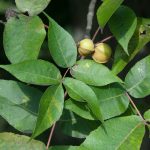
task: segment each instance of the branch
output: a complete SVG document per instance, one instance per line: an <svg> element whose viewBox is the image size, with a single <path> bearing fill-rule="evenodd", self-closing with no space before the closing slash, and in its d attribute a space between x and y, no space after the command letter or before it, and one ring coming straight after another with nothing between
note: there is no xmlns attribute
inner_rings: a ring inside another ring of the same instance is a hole
<svg viewBox="0 0 150 150"><path fill-rule="evenodd" d="M127 96L130 102L135 109L137 113L141 118L143 121L145 125L149 125L146 123L146 121L143 117L138 109L131 98L127 92L126 91L126 96Z"/></svg>
<svg viewBox="0 0 150 150"><path fill-rule="evenodd" d="M92 28L93 21L94 13L96 2L98 0L91 0L90 4L89 5L87 17L87 23L85 35L85 39L87 37L90 37L90 33Z"/></svg>
<svg viewBox="0 0 150 150"><path fill-rule="evenodd" d="M110 37L107 37L100 41L101 43L104 42L105 42L113 38L113 36L108 36Z"/></svg>
<svg viewBox="0 0 150 150"><path fill-rule="evenodd" d="M47 150L49 149L49 144L50 146L51 141L54 131L56 124L57 123L54 123L50 132L50 133L47 144L46 149Z"/></svg>
<svg viewBox="0 0 150 150"><path fill-rule="evenodd" d="M65 78L70 69L69 67L64 74L62 80Z"/></svg>
<svg viewBox="0 0 150 150"><path fill-rule="evenodd" d="M49 26L45 24L44 25L44 26L47 30L49 27Z"/></svg>
<svg viewBox="0 0 150 150"><path fill-rule="evenodd" d="M101 28L99 27L98 27L93 36L92 41L94 41L99 32Z"/></svg>

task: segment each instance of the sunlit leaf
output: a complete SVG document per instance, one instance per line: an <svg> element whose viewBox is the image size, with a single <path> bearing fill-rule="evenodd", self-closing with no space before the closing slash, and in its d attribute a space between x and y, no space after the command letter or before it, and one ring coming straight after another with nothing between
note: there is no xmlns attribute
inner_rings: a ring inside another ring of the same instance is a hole
<svg viewBox="0 0 150 150"><path fill-rule="evenodd" d="M129 117L125 117L117 118L109 120L104 124L105 128L101 127L98 128L89 135L81 146L80 145L78 150L91 150L91 149L95 150L99 150L100 147L106 150L122 150L129 149L136 150L140 150L140 148L144 134L145 128L143 123L139 117L135 116L127 116Z"/></svg>
<svg viewBox="0 0 150 150"><path fill-rule="evenodd" d="M17 64L5 65L0 65L0 68L2 68L9 72L10 73L14 76L21 81L31 84L42 85L50 85L57 84L59 83L61 79L61 75L60 72L53 64L43 60L31 60L29 61L25 61Z"/></svg>
<svg viewBox="0 0 150 150"><path fill-rule="evenodd" d="M128 44L132 36L133 35L137 25L137 19L135 13L132 11L133 10L125 6L121 6L115 13L111 18L109 22L109 26L111 31L116 38L119 44L123 47L124 51L128 54Z"/></svg>
<svg viewBox="0 0 150 150"><path fill-rule="evenodd" d="M82 117L83 118L90 120L96 120L96 118L92 113L88 107L87 103L81 103L74 100L70 98L71 99L66 100L65 103L65 107L66 109L71 111L77 114L77 115Z"/></svg>
<svg viewBox="0 0 150 150"><path fill-rule="evenodd" d="M111 83L118 82L122 82L121 79L120 79L116 76L105 66L101 64L99 64L93 61L94 60L90 60L86 59L88 60L81 60L76 63L76 65L71 68L71 75L77 79L82 81L90 85L97 86L102 86L107 85Z"/></svg>
<svg viewBox="0 0 150 150"><path fill-rule="evenodd" d="M97 11L97 19L99 24L101 28L105 28L104 27L108 21L114 13L119 7L123 1L124 0L105 0L100 6Z"/></svg>
<svg viewBox="0 0 150 150"><path fill-rule="evenodd" d="M62 85L54 85L56 86L51 86L46 90L41 99L39 107L38 119L37 120L36 127L32 136L33 138L37 136L43 132L47 129L51 127L60 117L62 113L63 109L64 101L64 93Z"/></svg>
<svg viewBox="0 0 150 150"><path fill-rule="evenodd" d="M66 68L73 66L75 64L77 56L77 47L74 40L73 39L71 35L55 22L52 18L48 17L50 24L49 22L48 36L48 40L49 50L52 57L57 65L61 67Z"/></svg>
<svg viewBox="0 0 150 150"><path fill-rule="evenodd" d="M150 95L150 83L149 85L150 81L150 56L148 56L138 62L135 66L134 65L132 69L131 67L131 69L128 73L125 79L125 82L126 88L130 95L136 98L142 98L147 96Z"/></svg>
<svg viewBox="0 0 150 150"><path fill-rule="evenodd" d="M30 137L22 135L15 134L11 133L3 132L5 133L0 133L0 149L3 150L36 150L34 149L39 150L44 150L46 149L46 145L45 147L44 143L40 142L41 141L33 140L29 141L30 139Z"/></svg>
<svg viewBox="0 0 150 150"><path fill-rule="evenodd" d="M120 85L118 83L114 83L103 87L92 87L92 88L96 95L99 101L99 104L104 120L109 119L113 117L117 116L125 112L127 109L129 105L129 101L125 93L126 93L125 89Z"/></svg>
<svg viewBox="0 0 150 150"><path fill-rule="evenodd" d="M112 69L113 73L117 74L122 71L127 64L137 55L140 50L142 50L142 49L150 40L150 28L149 23L150 25L150 19L140 18L138 18L138 21L136 30L134 34L129 43L128 48L129 56L125 53L121 47L121 46L118 45L116 49L114 59L114 63Z"/></svg>
<svg viewBox="0 0 150 150"><path fill-rule="evenodd" d="M7 22L5 26L3 37L4 48L6 55L11 63L18 63L26 60L37 59L38 56L40 51L41 46L45 38L46 34L46 33L43 22L42 21L38 16L30 17L22 15L19 15L19 18L11 17Z"/></svg>
<svg viewBox="0 0 150 150"><path fill-rule="evenodd" d="M102 121L103 119L101 115L101 111L100 109L98 100L95 94L91 88L83 82L72 78L68 78L68 77L64 79L63 83L65 86L68 93L70 97L75 98L80 98L76 100L84 100L86 102L93 113L98 119ZM77 92L78 93L78 97L74 97L74 96Z"/></svg>
<svg viewBox="0 0 150 150"><path fill-rule="evenodd" d="M144 118L150 122L150 109L148 110L144 113Z"/></svg>
<svg viewBox="0 0 150 150"><path fill-rule="evenodd" d="M27 13L31 16L36 15L42 12L47 6L50 2L52 0L15 0L17 7L20 11L25 12L29 12Z"/></svg>

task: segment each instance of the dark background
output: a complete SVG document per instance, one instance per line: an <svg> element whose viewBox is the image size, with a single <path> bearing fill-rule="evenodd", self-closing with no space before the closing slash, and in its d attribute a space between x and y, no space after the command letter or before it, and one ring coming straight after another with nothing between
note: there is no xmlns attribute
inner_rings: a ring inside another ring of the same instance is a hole
<svg viewBox="0 0 150 150"><path fill-rule="evenodd" d="M52 0L50 4L46 9L45 12L47 13L59 23L60 25L71 33L75 40L77 42L83 38L85 33L86 23L87 23L86 16L88 11L88 7L90 0ZM134 11L138 17L150 18L150 0L125 0L123 4L128 6L134 10ZM61 129L57 128L52 141L52 144L70 144L74 145L78 144L83 141L81 140L62 135L59 130ZM135 58L124 70L120 75L123 78L131 67L139 60L149 54L150 54L150 44L147 44L143 49L139 55L135 57ZM6 21L5 16L5 12L7 8L14 8L15 6L14 4L14 0L0 0L0 20ZM3 48L3 32L4 28L3 24L0 24L0 63L3 64L8 64L9 62L5 55ZM135 102L142 113L149 108L150 108L150 97L146 97L143 101L143 99L135 100ZM15 132L21 134L9 125L4 119L0 118L0 132L4 131L8 131ZM51 58L50 57L47 46L47 42L45 42L42 47L42 49L39 57L45 59L49 60ZM145 136L142 146L141 150L149 150L150 148L150 139L148 139L148 132ZM111 34L108 28L106 27L103 34L99 33L95 41L96 42L110 35L112 35ZM91 36L92 36L98 27L98 22L97 24L96 16L94 16L93 23L93 27L91 32ZM0 78L10 79L14 78L4 71L1 70L0 74ZM48 132L44 132L38 139L42 140L42 141L46 142L48 137ZM116 44L115 39L112 39L112 40L108 42L113 48L114 51ZM40 16L45 24L48 24L47 19L43 16L45 15L40 14ZM97 0L97 2L95 12L101 3L101 0Z"/></svg>

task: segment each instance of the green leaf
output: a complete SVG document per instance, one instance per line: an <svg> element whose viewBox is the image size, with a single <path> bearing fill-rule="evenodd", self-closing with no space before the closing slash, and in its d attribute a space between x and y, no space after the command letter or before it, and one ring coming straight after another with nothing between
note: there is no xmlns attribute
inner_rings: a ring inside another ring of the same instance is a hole
<svg viewBox="0 0 150 150"><path fill-rule="evenodd" d="M40 99L42 95L42 93L38 90L36 89L15 81L0 80L0 114L8 123L21 132L30 133L32 132L34 128L36 123L38 107Z"/></svg>
<svg viewBox="0 0 150 150"><path fill-rule="evenodd" d="M61 67L66 68L73 66L75 64L77 56L77 48L75 42L70 34L66 31L60 26L51 18L47 16L50 22L49 24L48 35L48 41L49 49L50 53L54 60L57 65Z"/></svg>
<svg viewBox="0 0 150 150"><path fill-rule="evenodd" d="M99 101L99 106L101 111L102 117L105 120L109 119L113 117L118 116L125 112L127 109L129 105L129 101L126 95L125 96L126 91L125 90L121 85L117 84L112 84L107 86L101 87L91 87L92 89L95 93ZM86 119L93 120L95 120L95 118L88 108L87 103L82 103L74 101L76 100L70 99L66 101L65 102L65 108L71 111L72 111L78 115Z"/></svg>
<svg viewBox="0 0 150 150"><path fill-rule="evenodd" d="M100 109L98 100L95 94L91 88L83 82L72 78L65 78L63 82L64 86L65 86L68 93L71 98L75 99L77 98L73 95L77 93L79 97L79 99L77 99L77 100L81 99L79 100L85 100L85 102L87 102L89 107L95 116L101 121L102 121L102 118Z"/></svg>
<svg viewBox="0 0 150 150"><path fill-rule="evenodd" d="M28 13L30 16L37 15L43 11L47 6L50 2L52 0L15 0L17 7L21 12L28 12Z"/></svg>
<svg viewBox="0 0 150 150"><path fill-rule="evenodd" d="M18 63L26 60L37 59L42 44L44 40L46 35L46 31L45 31L43 22L42 21L38 16L32 17L25 16L23 15L19 15L19 18L11 17L7 22L5 26L3 37L4 48L6 55L7 56L11 63Z"/></svg>
<svg viewBox="0 0 150 150"><path fill-rule="evenodd" d="M9 8L14 8L14 4L10 1L1 0L0 3L0 12L1 14L7 12L5 11Z"/></svg>
<svg viewBox="0 0 150 150"><path fill-rule="evenodd" d="M148 121L150 122L150 109L148 110L144 113L144 118Z"/></svg>
<svg viewBox="0 0 150 150"><path fill-rule="evenodd" d="M65 103L65 107L66 109L71 111L77 114L77 115L82 117L83 118L90 120L96 120L96 118L95 117L89 109L87 105L87 103L81 103L74 100L70 98L71 99L66 100Z"/></svg>
<svg viewBox="0 0 150 150"><path fill-rule="evenodd" d="M123 48L125 52L129 55L128 50L128 45L130 40L133 35L137 25L137 19L135 13L132 11L133 10L125 6L121 6L115 13L111 18L109 22L109 26L111 31L116 38L119 43Z"/></svg>
<svg viewBox="0 0 150 150"><path fill-rule="evenodd" d="M102 125L94 131L90 133L90 134L86 139L84 142L84 143L79 146L55 146L50 148L50 150L60 150L58 149L67 150L99 150L100 147L105 150L124 150L129 149L136 150L140 150L141 145L144 134L145 128L143 123L139 117L135 116L130 116L126 117L122 117L109 120L105 122L105 130Z"/></svg>
<svg viewBox="0 0 150 150"><path fill-rule="evenodd" d="M45 147L44 143L41 142L36 140L31 140L29 143L30 137L22 135L15 134L11 133L3 132L5 133L0 133L0 149L3 150L36 150L34 149L39 150L44 150L46 149L46 145Z"/></svg>
<svg viewBox="0 0 150 150"><path fill-rule="evenodd" d="M125 82L126 88L130 95L136 98L142 98L148 96L150 93L150 66L149 68L150 64L150 56L148 56L138 62L128 73L125 79Z"/></svg>
<svg viewBox="0 0 150 150"><path fill-rule="evenodd" d="M50 146L52 147L48 149L51 150L82 150L80 149L76 149L79 147L77 146Z"/></svg>
<svg viewBox="0 0 150 150"><path fill-rule="evenodd" d="M125 150L129 149L136 150L140 150L140 148L144 134L145 129L144 125L139 117L135 116L130 116L126 117L122 117L113 119L106 121L104 125L105 126L105 130L102 126L97 129L90 134L86 139L83 144L82 143L78 150L99 150L99 148L101 148L105 150Z"/></svg>
<svg viewBox="0 0 150 150"><path fill-rule="evenodd" d="M140 18L138 18L138 21L136 30L134 34L129 43L128 48L129 56L125 53L121 47L121 46L118 45L116 51L115 50L114 63L112 69L113 73L116 74L117 74L122 71L127 64L135 57L138 53L150 40L150 28L149 23L150 25L150 19Z"/></svg>
<svg viewBox="0 0 150 150"><path fill-rule="evenodd" d="M112 72L115 74L119 74L124 68L128 63L128 59L129 57L128 56L124 51L122 47L118 44L115 51L114 60L112 68ZM129 44L130 46L130 43Z"/></svg>
<svg viewBox="0 0 150 150"><path fill-rule="evenodd" d="M62 85L56 85L54 86L50 86L45 92L41 99L39 107L38 119L37 120L36 127L32 136L33 138L37 136L53 125L60 117L62 114L64 102L64 93Z"/></svg>
<svg viewBox="0 0 150 150"><path fill-rule="evenodd" d="M0 115L12 126L16 129L22 132L27 133L32 133L33 129L34 130L36 122L37 116L33 113L25 109L27 108L20 105L17 105L8 100L7 99L0 96Z"/></svg>
<svg viewBox="0 0 150 150"><path fill-rule="evenodd" d="M125 89L120 85L116 83L115 84L111 84L103 87L91 87L95 93L99 101L99 105L101 110L102 115L104 119L105 120L119 115L123 113L127 110L129 103L129 101L125 93L126 93Z"/></svg>
<svg viewBox="0 0 150 150"><path fill-rule="evenodd" d="M97 19L99 24L101 28L104 28L106 24L111 17L119 7L123 1L124 0L105 0L100 6L97 11Z"/></svg>
<svg viewBox="0 0 150 150"><path fill-rule="evenodd" d="M28 60L30 61L25 61L17 64L7 65L0 65L0 67L4 69L10 73L14 76L21 81L31 84L42 85L50 85L57 84L59 83L61 79L61 75L59 71L53 64L43 60Z"/></svg>
<svg viewBox="0 0 150 150"><path fill-rule="evenodd" d="M76 90L78 81L72 78L69 78L67 76L63 82L64 86L65 86L66 90L71 98L72 98L77 101L82 102L87 102L84 100L88 97L84 98L86 97L82 97L83 93L81 92L87 93L85 92L86 90L82 87L79 88L81 89L77 89ZM87 86L86 87L89 89ZM84 95L86 95L85 93ZM82 82L81 83L82 85ZM82 90L84 91L81 91Z"/></svg>
<svg viewBox="0 0 150 150"><path fill-rule="evenodd" d="M92 121L84 119L76 115L70 111L68 111L64 109L63 115L62 115L57 124L57 127L60 128L63 133L69 136L79 138L84 138L88 136L90 132L96 129L99 125L99 121Z"/></svg>
<svg viewBox="0 0 150 150"><path fill-rule="evenodd" d="M39 90L35 88L29 86L22 83L10 80L0 80L0 96L7 99L8 100L13 103L15 104L13 105L23 105L30 110L35 110L32 112L37 113L38 111L38 105L40 104L38 104L42 95L42 92Z"/></svg>
<svg viewBox="0 0 150 150"><path fill-rule="evenodd" d="M107 85L111 83L118 82L122 82L121 79L120 79L116 76L105 66L101 64L99 64L95 62L92 60L81 60L79 61L78 61L76 65L71 68L71 75L77 79L82 81L86 83L87 84L95 86L102 86Z"/></svg>

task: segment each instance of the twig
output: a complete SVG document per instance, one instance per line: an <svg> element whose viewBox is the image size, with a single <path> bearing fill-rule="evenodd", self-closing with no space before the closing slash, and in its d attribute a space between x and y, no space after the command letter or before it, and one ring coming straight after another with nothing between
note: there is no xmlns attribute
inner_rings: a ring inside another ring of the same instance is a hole
<svg viewBox="0 0 150 150"><path fill-rule="evenodd" d="M105 42L113 38L113 36L109 36L100 41L96 43L96 44Z"/></svg>
<svg viewBox="0 0 150 150"><path fill-rule="evenodd" d="M62 80L65 78L70 69L69 67L64 74Z"/></svg>
<svg viewBox="0 0 150 150"><path fill-rule="evenodd" d="M64 94L64 99L65 99L68 93L67 92L66 90Z"/></svg>
<svg viewBox="0 0 150 150"><path fill-rule="evenodd" d="M49 26L45 24L44 25L44 26L47 30L49 27Z"/></svg>
<svg viewBox="0 0 150 150"><path fill-rule="evenodd" d="M93 36L92 41L94 41L99 32L101 28L99 26Z"/></svg>
<svg viewBox="0 0 150 150"><path fill-rule="evenodd" d="M86 57L84 56L82 56L81 55L80 60L82 60Z"/></svg>
<svg viewBox="0 0 150 150"><path fill-rule="evenodd" d="M89 5L87 17L87 23L85 35L84 37L87 38L85 37L90 37L90 33L92 28L93 21L94 13L96 2L98 0L91 0L90 4Z"/></svg>
<svg viewBox="0 0 150 150"><path fill-rule="evenodd" d="M100 41L101 42L105 42L113 38L113 36L108 36L110 37L107 37Z"/></svg>
<svg viewBox="0 0 150 150"><path fill-rule="evenodd" d="M149 125L146 123L146 121L143 117L138 109L131 98L127 92L126 91L126 96L127 96L130 102L135 109L137 113L141 118L143 120L145 125Z"/></svg>
<svg viewBox="0 0 150 150"><path fill-rule="evenodd" d="M57 123L54 123L50 132L50 133L47 144L46 149L47 150L49 149L49 144L50 146L51 141L54 131L56 124Z"/></svg>

